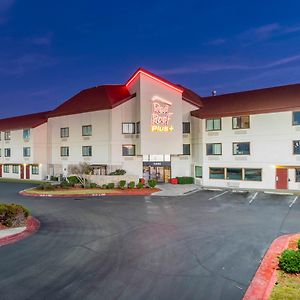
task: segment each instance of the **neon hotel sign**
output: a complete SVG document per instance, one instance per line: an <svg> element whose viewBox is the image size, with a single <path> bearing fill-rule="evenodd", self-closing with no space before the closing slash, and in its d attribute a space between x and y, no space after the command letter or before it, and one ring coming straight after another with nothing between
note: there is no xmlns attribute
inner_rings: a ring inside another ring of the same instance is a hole
<svg viewBox="0 0 300 300"><path fill-rule="evenodd" d="M174 131L174 127L170 124L173 113L169 111L171 110L172 103L166 100L156 96L155 95L152 99L152 105L151 126L151 131L154 132L172 132Z"/></svg>

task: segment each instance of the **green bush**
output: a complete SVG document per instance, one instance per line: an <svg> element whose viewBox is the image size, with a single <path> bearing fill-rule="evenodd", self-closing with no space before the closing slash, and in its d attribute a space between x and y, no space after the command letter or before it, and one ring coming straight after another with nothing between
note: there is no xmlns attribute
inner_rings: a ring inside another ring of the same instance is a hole
<svg viewBox="0 0 300 300"><path fill-rule="evenodd" d="M122 189L124 189L126 185L126 180L121 180L119 183L119 187Z"/></svg>
<svg viewBox="0 0 300 300"><path fill-rule="evenodd" d="M97 188L98 187L96 183L90 183L90 188Z"/></svg>
<svg viewBox="0 0 300 300"><path fill-rule="evenodd" d="M80 182L77 176L69 176L67 179L70 184L72 185L80 183Z"/></svg>
<svg viewBox="0 0 300 300"><path fill-rule="evenodd" d="M107 186L108 185L104 184L100 187L103 189L107 189Z"/></svg>
<svg viewBox="0 0 300 300"><path fill-rule="evenodd" d="M153 188L157 185L157 181L154 179L149 179L148 182L149 187Z"/></svg>
<svg viewBox="0 0 300 300"><path fill-rule="evenodd" d="M68 189L72 187L73 185L66 181L62 181L59 186L63 189Z"/></svg>
<svg viewBox="0 0 300 300"><path fill-rule="evenodd" d="M135 187L135 182L134 181L130 181L128 185L129 188L132 189Z"/></svg>
<svg viewBox="0 0 300 300"><path fill-rule="evenodd" d="M29 215L30 214L28 209L20 205L14 204L0 204L0 223L5 226L10 227L15 227L23 225L25 225L26 219Z"/></svg>
<svg viewBox="0 0 300 300"><path fill-rule="evenodd" d="M51 191L55 190L55 186L54 186L49 183L44 183L40 185L36 188L38 190Z"/></svg>
<svg viewBox="0 0 300 300"><path fill-rule="evenodd" d="M108 189L114 189L115 185L114 183L108 183L107 186Z"/></svg>
<svg viewBox="0 0 300 300"><path fill-rule="evenodd" d="M140 182L135 186L139 189L140 189L144 187L144 184L141 182Z"/></svg>
<svg viewBox="0 0 300 300"><path fill-rule="evenodd" d="M193 177L189 177L185 176L183 177L176 177L178 181L178 184L192 184L194 183L194 179Z"/></svg>
<svg viewBox="0 0 300 300"><path fill-rule="evenodd" d="M126 171L122 169L119 169L115 170L116 171L110 173L109 175L125 175L126 173Z"/></svg>
<svg viewBox="0 0 300 300"><path fill-rule="evenodd" d="M286 249L288 250L284 250L279 258L279 265L280 269L281 269L287 273L300 273L300 251L290 250L292 249Z"/></svg>

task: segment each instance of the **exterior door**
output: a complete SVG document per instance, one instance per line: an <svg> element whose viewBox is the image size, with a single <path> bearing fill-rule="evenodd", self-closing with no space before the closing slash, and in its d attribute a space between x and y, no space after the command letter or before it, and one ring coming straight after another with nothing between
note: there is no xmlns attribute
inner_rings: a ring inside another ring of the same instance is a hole
<svg viewBox="0 0 300 300"><path fill-rule="evenodd" d="M30 165L26 165L26 179L30 179Z"/></svg>
<svg viewBox="0 0 300 300"><path fill-rule="evenodd" d="M2 177L2 165L0 163L0 177Z"/></svg>
<svg viewBox="0 0 300 300"><path fill-rule="evenodd" d="M288 169L284 168L277 168L276 171L276 189L287 189L288 187Z"/></svg>
<svg viewBox="0 0 300 300"><path fill-rule="evenodd" d="M20 178L23 179L24 179L24 165L20 165Z"/></svg>

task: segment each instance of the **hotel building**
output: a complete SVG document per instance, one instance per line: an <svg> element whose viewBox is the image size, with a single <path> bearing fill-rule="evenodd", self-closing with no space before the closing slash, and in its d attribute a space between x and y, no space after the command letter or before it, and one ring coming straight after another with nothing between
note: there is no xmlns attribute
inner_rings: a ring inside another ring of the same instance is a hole
<svg viewBox="0 0 300 300"><path fill-rule="evenodd" d="M83 90L51 111L10 118L0 119L0 177L28 179L44 179L54 176L68 176L68 166L82 162L88 162L93 168L95 174L104 175L118 169L125 169L128 174L148 179L155 178L160 182L167 182L171 178L179 176L193 176L197 184L209 187L253 188L272 189L300 189L300 84L290 85L208 97L202 97L182 86L170 82L143 69L138 69L124 85L105 85Z"/></svg>

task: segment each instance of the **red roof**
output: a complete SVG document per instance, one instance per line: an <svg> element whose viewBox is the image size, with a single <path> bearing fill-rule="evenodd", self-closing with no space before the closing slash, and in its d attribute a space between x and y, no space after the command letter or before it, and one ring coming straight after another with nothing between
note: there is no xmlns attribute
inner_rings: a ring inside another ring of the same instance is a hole
<svg viewBox="0 0 300 300"><path fill-rule="evenodd" d="M192 116L205 119L206 118L234 116L265 113L300 110L300 84L294 84L290 85L275 87L241 92L201 98L203 102L203 107L192 112Z"/></svg>
<svg viewBox="0 0 300 300"><path fill-rule="evenodd" d="M38 113L20 116L12 117L10 118L0 119L0 131L11 130L23 129L30 128L34 128L38 126L47 122L47 116L48 112L41 112L43 113Z"/></svg>
<svg viewBox="0 0 300 300"><path fill-rule="evenodd" d="M130 93L125 85L104 85L87 89L80 92L65 102L49 113L49 117L52 117L66 115L75 114L92 111L111 109L135 96L130 94Z"/></svg>

